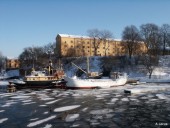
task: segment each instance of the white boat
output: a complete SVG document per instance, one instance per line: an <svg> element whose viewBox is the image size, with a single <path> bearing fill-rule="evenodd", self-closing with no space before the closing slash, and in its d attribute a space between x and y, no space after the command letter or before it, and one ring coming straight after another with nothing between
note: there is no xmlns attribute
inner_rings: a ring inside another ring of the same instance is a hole
<svg viewBox="0 0 170 128"><path fill-rule="evenodd" d="M127 77L126 73L120 74L120 73L116 75L116 77L107 78L95 79L84 79L76 77L77 76L71 77L65 76L64 79L67 83L66 82L66 87L69 89L86 89L101 88L108 88L112 87L125 85L127 81Z"/></svg>

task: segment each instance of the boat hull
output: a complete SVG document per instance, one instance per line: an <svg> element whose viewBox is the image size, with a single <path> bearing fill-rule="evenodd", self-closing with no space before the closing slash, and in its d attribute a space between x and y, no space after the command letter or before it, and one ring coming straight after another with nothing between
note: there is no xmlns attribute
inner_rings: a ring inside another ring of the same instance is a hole
<svg viewBox="0 0 170 128"><path fill-rule="evenodd" d="M66 87L70 89L86 89L101 88L108 88L112 87L125 85L127 81L127 78L125 77L120 78L115 80L113 79L79 79L71 78L66 76L65 78L64 76L65 81L67 81Z"/></svg>

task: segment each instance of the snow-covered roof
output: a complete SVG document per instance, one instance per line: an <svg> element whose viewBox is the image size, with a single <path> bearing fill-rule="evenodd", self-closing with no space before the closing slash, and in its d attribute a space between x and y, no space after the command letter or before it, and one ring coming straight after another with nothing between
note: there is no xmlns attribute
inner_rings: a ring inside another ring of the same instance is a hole
<svg viewBox="0 0 170 128"><path fill-rule="evenodd" d="M122 41L122 39L114 39L114 41Z"/></svg>
<svg viewBox="0 0 170 128"><path fill-rule="evenodd" d="M76 35L64 34L58 34L59 36L64 37L77 38L89 38L90 39L92 37L80 35ZM109 38L108 40L121 41L123 40L121 39L115 39Z"/></svg>
<svg viewBox="0 0 170 128"><path fill-rule="evenodd" d="M88 36L76 35L63 34L58 34L59 36L64 37L79 38L91 38Z"/></svg>
<svg viewBox="0 0 170 128"><path fill-rule="evenodd" d="M8 55L7 59L18 59L18 57L9 57Z"/></svg>

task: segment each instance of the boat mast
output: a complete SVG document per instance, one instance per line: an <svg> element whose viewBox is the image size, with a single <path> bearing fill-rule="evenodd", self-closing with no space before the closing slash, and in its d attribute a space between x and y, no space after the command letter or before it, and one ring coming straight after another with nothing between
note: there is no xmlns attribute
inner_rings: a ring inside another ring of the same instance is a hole
<svg viewBox="0 0 170 128"><path fill-rule="evenodd" d="M89 70L89 57L87 55L87 75L90 71Z"/></svg>
<svg viewBox="0 0 170 128"><path fill-rule="evenodd" d="M71 62L73 65L82 71L87 74L88 73L81 68L72 62Z"/></svg>

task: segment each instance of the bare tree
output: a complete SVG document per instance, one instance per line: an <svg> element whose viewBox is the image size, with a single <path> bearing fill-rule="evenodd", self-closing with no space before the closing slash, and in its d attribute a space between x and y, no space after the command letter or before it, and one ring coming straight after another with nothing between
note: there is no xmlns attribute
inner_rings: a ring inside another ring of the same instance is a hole
<svg viewBox="0 0 170 128"><path fill-rule="evenodd" d="M112 37L113 36L111 32L108 30L102 30L100 33L102 41L103 41L103 43L105 51L105 56L106 56L109 49L110 44L109 46L109 41Z"/></svg>
<svg viewBox="0 0 170 128"><path fill-rule="evenodd" d="M0 72L5 69L5 64L6 66L5 60L6 62L6 57L4 56L3 55L0 51Z"/></svg>
<svg viewBox="0 0 170 128"><path fill-rule="evenodd" d="M54 51L56 47L55 41L54 43L48 43L47 45L43 46L43 52L47 54L48 56L49 54L49 59L55 58L54 57L54 56L56 52L54 52Z"/></svg>
<svg viewBox="0 0 170 128"><path fill-rule="evenodd" d="M143 63L146 68L147 72L148 70L149 75L149 79L151 79L151 78L153 71L158 64L158 60L159 60L158 56L154 56L146 54L145 53L142 57L143 59Z"/></svg>
<svg viewBox="0 0 170 128"><path fill-rule="evenodd" d="M160 30L158 26L154 24L144 24L140 26L140 31L142 35L143 40L147 48L147 54L143 55L143 61L145 66L149 73L149 78L151 78L152 73L155 68L158 64L159 57L158 54L159 56L160 47L161 37Z"/></svg>
<svg viewBox="0 0 170 128"><path fill-rule="evenodd" d="M135 51L138 51L136 50L140 48L138 47L137 47L140 40L141 42L141 38L139 30L133 25L132 25L130 26L125 27L125 28L122 34L122 38L124 43L123 44L125 48L126 49L127 49L129 56L130 60L131 58L131 57Z"/></svg>
<svg viewBox="0 0 170 128"><path fill-rule="evenodd" d="M94 55L97 56L97 51L101 42L100 31L97 29L91 29L87 31L89 37L93 38L93 42L92 42L94 49Z"/></svg>
<svg viewBox="0 0 170 128"><path fill-rule="evenodd" d="M161 37L160 30L158 26L154 24L148 23L149 24L144 24L140 26L140 31L144 42L146 46L148 52L146 53L154 55L158 55L160 50Z"/></svg>
<svg viewBox="0 0 170 128"><path fill-rule="evenodd" d="M161 27L160 32L161 30L162 41L163 45L162 49L163 47L162 51L163 49L162 55L165 55L167 45L168 46L170 46L170 25L168 24L163 24Z"/></svg>

